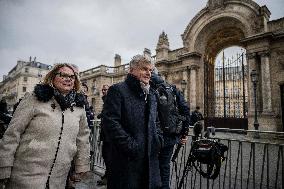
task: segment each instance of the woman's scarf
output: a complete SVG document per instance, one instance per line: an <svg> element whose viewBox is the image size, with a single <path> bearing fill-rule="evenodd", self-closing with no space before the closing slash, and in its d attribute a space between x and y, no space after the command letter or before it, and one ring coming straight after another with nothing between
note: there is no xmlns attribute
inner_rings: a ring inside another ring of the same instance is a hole
<svg viewBox="0 0 284 189"><path fill-rule="evenodd" d="M55 99L58 103L60 106L62 111L66 110L68 108L72 108L76 103L75 104L76 92L74 90L70 91L66 96L62 95L57 89L54 89L54 95Z"/></svg>

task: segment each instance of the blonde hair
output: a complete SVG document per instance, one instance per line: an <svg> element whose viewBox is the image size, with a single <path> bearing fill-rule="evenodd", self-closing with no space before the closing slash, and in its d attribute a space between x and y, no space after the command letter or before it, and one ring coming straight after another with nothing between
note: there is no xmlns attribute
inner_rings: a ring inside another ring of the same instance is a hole
<svg viewBox="0 0 284 189"><path fill-rule="evenodd" d="M75 70L74 72L74 69L72 65L65 63L58 63L60 64L56 64L47 74L44 78L43 84L50 85L48 86L53 86L53 81L60 68L65 67L67 67L71 69L74 73L75 77L74 85L74 89L77 93L80 89L81 85L80 80L78 74L77 75Z"/></svg>

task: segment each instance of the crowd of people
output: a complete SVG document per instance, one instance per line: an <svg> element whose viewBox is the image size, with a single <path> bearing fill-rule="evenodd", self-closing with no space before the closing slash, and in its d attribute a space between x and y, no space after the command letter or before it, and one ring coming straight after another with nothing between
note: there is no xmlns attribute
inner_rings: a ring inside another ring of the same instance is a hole
<svg viewBox="0 0 284 189"><path fill-rule="evenodd" d="M80 180L80 178L90 171L90 144L89 135L93 125L94 114L93 107L89 105L87 98L88 86L80 82L78 67L68 64L57 64L45 77L43 82L35 86L34 91L26 95L15 106L13 116L3 137L0 141L0 186L5 184L5 189L28 189L33 188L51 189L72 188L72 181ZM143 55L135 55L130 62L129 71L124 81L110 86L106 84L102 87L103 110L97 117L101 122L100 140L103 142L102 153L106 167L106 173L97 184L102 185L107 184L107 189L169 189L170 171L170 160L173 153L174 145L178 143L185 144L187 140L186 133L190 124L190 109L181 92L173 85L167 83L159 74L150 59ZM165 100L160 91L160 86L166 86L168 95ZM170 116L165 117L165 111Z"/></svg>

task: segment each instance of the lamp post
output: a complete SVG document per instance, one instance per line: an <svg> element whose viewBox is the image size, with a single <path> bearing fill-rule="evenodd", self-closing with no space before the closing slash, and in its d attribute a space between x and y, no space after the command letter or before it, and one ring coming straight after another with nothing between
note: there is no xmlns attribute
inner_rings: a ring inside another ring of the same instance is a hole
<svg viewBox="0 0 284 189"><path fill-rule="evenodd" d="M185 93L185 90L187 83L185 80L182 80L181 83L182 94L184 97Z"/></svg>
<svg viewBox="0 0 284 189"><path fill-rule="evenodd" d="M257 117L257 98L256 100L257 96L256 94L258 79L258 74L256 70L252 70L250 76L251 76L251 80L253 84L254 96L254 109L255 107L254 116L254 129L257 130L258 130L259 126L258 120ZM257 131L254 136L255 138L259 138L259 134Z"/></svg>

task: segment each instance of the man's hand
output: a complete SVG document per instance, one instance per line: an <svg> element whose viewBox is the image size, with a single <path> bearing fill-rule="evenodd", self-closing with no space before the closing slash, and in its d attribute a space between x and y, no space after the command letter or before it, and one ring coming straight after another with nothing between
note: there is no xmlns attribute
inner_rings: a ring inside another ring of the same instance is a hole
<svg viewBox="0 0 284 189"><path fill-rule="evenodd" d="M186 137L183 137L180 139L180 143L184 145L184 143L185 145L188 139L188 136L184 136Z"/></svg>

